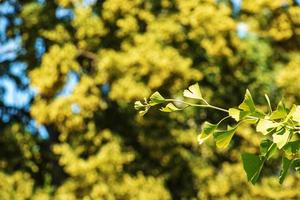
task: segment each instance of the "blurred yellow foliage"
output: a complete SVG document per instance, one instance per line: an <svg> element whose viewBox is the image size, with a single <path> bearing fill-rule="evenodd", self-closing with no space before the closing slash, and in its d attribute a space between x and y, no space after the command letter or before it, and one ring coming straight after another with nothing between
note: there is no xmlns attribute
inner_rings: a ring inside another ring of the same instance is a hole
<svg viewBox="0 0 300 200"><path fill-rule="evenodd" d="M290 176L282 187L272 175L280 172L273 167L256 187L249 185L246 179L239 156L242 151L257 152L259 147L259 140L250 127L244 127L238 131L237 138L226 151L215 150L212 142L200 147L197 143L196 136L204 119L216 120L221 116L214 113L205 113L201 110L188 109L181 114L173 113L167 116L156 112L149 112L150 117L139 118L133 110L133 102L149 95L156 90L162 91L163 96L177 96L180 91L192 82L200 82L204 95L214 103L228 107L239 103L246 88L251 88L258 103L264 102L263 93L269 93L274 100L279 98L277 86L285 89L288 95L299 99L300 75L299 67L300 61L298 39L300 32L300 7L291 1L273 0L243 0L239 14L235 17L233 7L229 1L201 0L157 0L153 1L131 0L84 1L78 0L58 0L41 3L34 1L22 2L22 8L19 16L23 21L20 31L26 52L24 58L28 60L29 66L28 71L31 87L37 90L30 108L30 114L36 123L45 126L49 135L45 140L39 139L34 143L34 137L24 127L13 125L5 131L2 143L12 141L25 163L21 165L23 170L18 170L18 161L0 160L0 199L72 200L79 199L87 200L98 199L108 200L221 199L300 199L300 177ZM45 52L39 60L32 49L37 38L42 38L45 43ZM68 94L62 94L63 88L67 85L72 72L79 79ZM59 19L56 15L56 9L65 9L71 12L70 17ZM241 27L247 28L243 33L239 33Z"/></svg>

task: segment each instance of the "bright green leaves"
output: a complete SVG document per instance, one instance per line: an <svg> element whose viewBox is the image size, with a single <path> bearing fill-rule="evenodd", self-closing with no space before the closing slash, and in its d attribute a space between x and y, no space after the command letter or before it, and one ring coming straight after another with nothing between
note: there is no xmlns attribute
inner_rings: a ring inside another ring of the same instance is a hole
<svg viewBox="0 0 300 200"><path fill-rule="evenodd" d="M238 109L236 108L231 108L227 111L229 111L229 116L230 116L238 122L243 119L245 119L247 118L248 120L252 119L252 123L253 121L255 122L259 119L264 117L265 115L261 112L256 109L255 105L250 92L248 91L250 90L246 90L246 93L243 102L239 105Z"/></svg>
<svg viewBox="0 0 300 200"><path fill-rule="evenodd" d="M246 153L242 154L243 165L249 181L253 184L255 184L259 178L260 174L265 162L271 158L276 151L284 152L284 156L282 160L282 168L280 173L279 182L282 183L287 175L290 167L292 168L299 172L300 172L300 158L298 158L300 149L300 142L298 134L300 133L300 106L293 105L289 110L281 100L278 104L276 110L273 111L269 97L265 95L269 112L266 114L258 109L259 107L255 105L249 90L247 90L243 101L237 108L229 108L228 110L211 105L203 98L198 84L194 84L190 86L183 92L183 96L187 98L200 100L200 104L197 104L177 99L166 99L157 91L150 96L149 101L145 98L144 102L137 101L134 106L142 116L152 107L161 104L166 104L159 110L163 112L171 112L183 110L189 107L208 108L226 113L227 115L216 124L205 122L197 139L199 144L201 144L211 136L213 136L217 147L222 149L228 147L237 129L241 123L246 123L256 125L256 132L268 137L268 139L262 139L260 146L260 154L258 155ZM237 124L233 127L228 125L226 130L219 130L223 121L229 118L231 118L235 120Z"/></svg>
<svg viewBox="0 0 300 200"><path fill-rule="evenodd" d="M198 137L198 143L201 144L211 135L214 133L217 128L217 125L209 123L210 122L205 122L203 125L202 130L199 136Z"/></svg>
<svg viewBox="0 0 300 200"><path fill-rule="evenodd" d="M271 113L270 118L272 120L276 120L285 118L287 115L287 111L282 101L281 100L278 104L277 109L273 112Z"/></svg>
<svg viewBox="0 0 300 200"><path fill-rule="evenodd" d="M145 110L144 110L139 111L139 113L142 117L144 115L148 112L149 108L150 107L145 107Z"/></svg>
<svg viewBox="0 0 300 200"><path fill-rule="evenodd" d="M200 104L193 104L183 101L172 99L165 99L160 93L156 91L150 96L149 101L149 103L146 98L143 103L140 101L136 101L134 105L135 110L139 110L139 114L141 115L145 115L151 107L155 106L159 104L162 104L166 102L170 102L164 107L161 108L160 111L165 112L171 112L181 110L190 106L193 106L198 105L203 106ZM199 85L197 83L192 85L187 89L183 91L183 96L189 98L202 100L206 102L202 97L202 96ZM179 101L187 106L182 109L177 107L172 103L171 103L170 101L174 102ZM204 106L208 106L207 102Z"/></svg>
<svg viewBox="0 0 300 200"><path fill-rule="evenodd" d="M241 111L239 109L233 108L231 108L227 111L229 111L229 116L230 116L237 121L239 121L241 117L240 118Z"/></svg>
<svg viewBox="0 0 300 200"><path fill-rule="evenodd" d="M235 108L231 108L228 110L229 116L230 116L238 122L239 121L243 119L249 115L249 112L247 111L243 111Z"/></svg>
<svg viewBox="0 0 300 200"><path fill-rule="evenodd" d="M247 153L243 153L242 155L242 159L245 172L246 172L248 181L249 181L253 184L255 184L256 183L258 179L264 163L264 159L259 156L252 154Z"/></svg>
<svg viewBox="0 0 300 200"><path fill-rule="evenodd" d="M244 110L242 111L247 111L254 112L256 109L255 105L249 90L247 88L246 92L243 102L239 105L239 109Z"/></svg>
<svg viewBox="0 0 300 200"><path fill-rule="evenodd" d="M287 175L289 169L293 161L294 160L290 160L284 157L283 156L282 163L282 168L280 172L279 180L280 184L282 184L284 180Z"/></svg>
<svg viewBox="0 0 300 200"><path fill-rule="evenodd" d="M296 108L292 115L293 120L297 122L298 123L300 123L300 106L296 106Z"/></svg>
<svg viewBox="0 0 300 200"><path fill-rule="evenodd" d="M166 106L161 108L160 111L165 112L171 112L180 110L182 110L178 108L172 103L168 103Z"/></svg>
<svg viewBox="0 0 300 200"><path fill-rule="evenodd" d="M237 128L237 126L234 127L228 126L227 130L219 131L213 133L214 139L218 148L226 148L229 144Z"/></svg>
<svg viewBox="0 0 300 200"><path fill-rule="evenodd" d="M199 100L203 99L202 96L199 85L197 84L198 83L194 84L190 86L189 87L188 89L184 90L183 95L183 96L188 98L199 99Z"/></svg>
<svg viewBox="0 0 300 200"><path fill-rule="evenodd" d="M216 143L216 145L217 147L222 149L227 147L229 144L238 126L233 127L229 126L228 125L227 130L217 130L218 126L218 124L212 124L208 122L205 122L203 125L202 130L199 136L198 135L198 140L199 144L201 144L208 138L212 135Z"/></svg>
<svg viewBox="0 0 300 200"><path fill-rule="evenodd" d="M247 175L248 181L249 181L253 184L255 184L257 181L259 177L264 164L266 160L270 159L270 158L276 150L276 146L271 140L265 139L261 142L260 146L260 150L261 152L259 156L254 154L247 153L243 153L242 156L242 158L244 169Z"/></svg>
<svg viewBox="0 0 300 200"><path fill-rule="evenodd" d="M144 103L143 103L140 101L136 101L134 105L134 108L137 110L139 110L139 114L142 116L146 114L152 106L154 106L165 102L165 98L163 97L162 96L159 92L155 92L150 96L150 100L148 103L147 99L144 99Z"/></svg>
<svg viewBox="0 0 300 200"><path fill-rule="evenodd" d="M134 105L134 108L137 110L139 110L145 107L144 106L141 102L142 101L136 101Z"/></svg>
<svg viewBox="0 0 300 200"><path fill-rule="evenodd" d="M150 103L149 101L150 106L152 106L166 102L165 101L165 99L161 96L159 92L157 92L153 93L150 97Z"/></svg>
<svg viewBox="0 0 300 200"><path fill-rule="evenodd" d="M300 173L300 158L298 158L294 160L293 163L293 167L295 170L296 171Z"/></svg>
<svg viewBox="0 0 300 200"><path fill-rule="evenodd" d="M286 144L283 148L283 149L286 155L287 154L289 156L293 156L297 154L300 149L300 140L296 140L298 141L293 141Z"/></svg>
<svg viewBox="0 0 300 200"><path fill-rule="evenodd" d="M280 149L288 142L291 132L288 130L284 128L281 128L280 130L273 134L273 139L274 143L276 143L278 148Z"/></svg>
<svg viewBox="0 0 300 200"><path fill-rule="evenodd" d="M140 101L136 101L134 105L134 108L137 110L139 110L139 114L142 116L146 114L148 111L150 107L147 102L146 99L144 104Z"/></svg>
<svg viewBox="0 0 300 200"><path fill-rule="evenodd" d="M256 131L259 132L260 132L264 135L266 135L275 128L281 124L274 122L270 120L264 119L260 119L256 127Z"/></svg>
<svg viewBox="0 0 300 200"><path fill-rule="evenodd" d="M277 150L276 145L274 145L273 141L272 141L268 139L264 139L261 141L260 148L260 156L264 157L267 160L271 158L271 157L275 152Z"/></svg>

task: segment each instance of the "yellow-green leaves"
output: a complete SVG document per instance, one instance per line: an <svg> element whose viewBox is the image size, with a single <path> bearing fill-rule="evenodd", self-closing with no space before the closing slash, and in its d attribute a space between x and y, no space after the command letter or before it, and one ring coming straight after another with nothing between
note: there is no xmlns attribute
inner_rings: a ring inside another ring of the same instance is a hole
<svg viewBox="0 0 300 200"><path fill-rule="evenodd" d="M228 110L229 116L230 116L238 122L239 121L242 119L243 119L251 113L247 111L243 111L235 108L231 108Z"/></svg>
<svg viewBox="0 0 300 200"><path fill-rule="evenodd" d="M299 123L300 123L300 106L296 106L295 112L292 114L293 120Z"/></svg>
<svg viewBox="0 0 300 200"><path fill-rule="evenodd" d="M273 141L272 141L268 139L264 139L261 141L260 148L260 156L266 157L264 158L267 160L274 154L277 149L276 146Z"/></svg>
<svg viewBox="0 0 300 200"><path fill-rule="evenodd" d="M230 108L229 111L229 116L230 116L237 121L241 120L240 119L240 117L241 111L238 109L234 108Z"/></svg>
<svg viewBox="0 0 300 200"><path fill-rule="evenodd" d="M150 101L148 102L146 98L144 101L144 103L143 103L140 101L136 101L134 105L134 108L137 110L139 110L139 114L142 116L146 114L152 106L154 106L165 102L165 100L159 92L154 92L150 97Z"/></svg>
<svg viewBox="0 0 300 200"><path fill-rule="evenodd" d="M143 116L148 112L149 108L150 107L145 107L145 109L140 111L139 112L140 115Z"/></svg>
<svg viewBox="0 0 300 200"><path fill-rule="evenodd" d="M216 144L218 148L226 148L229 144L237 128L237 126L233 127L229 126L228 125L227 130L214 132L213 134Z"/></svg>
<svg viewBox="0 0 300 200"><path fill-rule="evenodd" d="M136 101L134 105L134 108L137 110L139 110L143 108L145 106L140 102L142 101Z"/></svg>
<svg viewBox="0 0 300 200"><path fill-rule="evenodd" d="M178 108L172 103L168 103L166 106L161 108L160 111L165 112L171 112L180 110L182 110Z"/></svg>
<svg viewBox="0 0 300 200"><path fill-rule="evenodd" d="M197 84L198 83L194 84L190 86L189 87L188 89L184 90L183 95L184 97L196 99L203 99L202 96L199 85Z"/></svg>
<svg viewBox="0 0 300 200"><path fill-rule="evenodd" d="M136 101L134 104L134 108L137 110L139 110L139 114L142 116L146 114L150 108L151 107L148 103L146 99L144 100L144 104L140 101Z"/></svg>
<svg viewBox="0 0 300 200"><path fill-rule="evenodd" d="M243 102L239 105L238 109L236 108L231 108L228 110L229 116L230 116L238 122L242 120L243 119L248 118L249 121L251 119L253 123L256 123L257 120L264 117L264 114L261 112L256 110L256 108L254 102L250 93L249 90L246 90L246 93Z"/></svg>
<svg viewBox="0 0 300 200"><path fill-rule="evenodd" d="M212 135L215 141L217 147L222 149L228 147L238 127L242 123L246 123L256 125L256 131L263 135L267 135L269 139L262 139L260 146L260 154L256 155L247 153L242 154L242 158L245 170L249 181L254 184L258 179L265 161L269 160L277 150L284 151L286 158L283 158L281 171L279 181L283 182L288 172L288 168L295 162L295 169L300 170L300 161L294 158L297 154L300 148L300 140L290 142L291 138L296 139L295 134L300 132L300 106L293 105L290 109L286 108L282 101L279 102L275 111L272 110L271 103L269 97L265 95L269 110L268 115L256 108L249 90L247 90L243 101L237 108L229 108L228 110L208 104L206 100L203 98L198 84L193 84L183 92L183 96L188 98L201 100L199 104L178 99L166 99L157 92L151 95L148 103L146 98L144 103L137 101L135 104L135 108L143 115L153 106L168 102L168 104L161 108L160 111L165 112L172 112L182 110L189 107L209 108L224 112L228 115L215 124L204 122L201 132L197 138L200 145ZM228 125L226 130L217 130L225 120L231 118L237 122L237 125L233 126ZM175 103L180 103L182 107L177 107ZM289 160L292 157L293 161Z"/></svg>
<svg viewBox="0 0 300 200"><path fill-rule="evenodd" d="M300 149L300 140L295 141L289 142L283 147L283 149L284 151L287 156L294 156Z"/></svg>
<svg viewBox="0 0 300 200"><path fill-rule="evenodd" d="M264 135L267 135L271 130L280 125L280 123L277 123L270 120L264 119L260 119L256 127L256 131L259 132L260 132Z"/></svg>
<svg viewBox="0 0 300 200"><path fill-rule="evenodd" d="M217 128L217 125L209 123L210 122L205 122L203 125L202 130L199 136L198 137L198 143L201 144L214 133Z"/></svg>
<svg viewBox="0 0 300 200"><path fill-rule="evenodd" d="M280 149L287 143L291 133L289 130L282 128L280 130L273 134L273 139L274 143L276 143L278 148Z"/></svg>
<svg viewBox="0 0 300 200"><path fill-rule="evenodd" d="M271 120L283 119L284 118L287 116L287 111L282 101L281 100L278 104L277 109L273 112L272 113L270 117Z"/></svg>
<svg viewBox="0 0 300 200"><path fill-rule="evenodd" d="M149 104L152 106L163 103L165 100L161 95L159 92L157 92L153 93L150 97L150 101Z"/></svg>
<svg viewBox="0 0 300 200"><path fill-rule="evenodd" d="M247 88L246 93L243 101L239 106L239 108L245 111L247 111L254 112L256 109L254 102L251 95L250 91Z"/></svg>

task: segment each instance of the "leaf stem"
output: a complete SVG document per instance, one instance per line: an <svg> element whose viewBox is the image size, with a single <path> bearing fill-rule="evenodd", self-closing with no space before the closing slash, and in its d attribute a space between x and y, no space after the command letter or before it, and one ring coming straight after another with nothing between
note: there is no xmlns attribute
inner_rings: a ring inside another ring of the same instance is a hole
<svg viewBox="0 0 300 200"><path fill-rule="evenodd" d="M213 106L209 104L205 101L205 104L197 104L186 102L181 100L173 99L165 99L166 102L176 102L186 104L186 105L196 107L209 108L217 110L228 113L229 111L225 109L215 106Z"/></svg>

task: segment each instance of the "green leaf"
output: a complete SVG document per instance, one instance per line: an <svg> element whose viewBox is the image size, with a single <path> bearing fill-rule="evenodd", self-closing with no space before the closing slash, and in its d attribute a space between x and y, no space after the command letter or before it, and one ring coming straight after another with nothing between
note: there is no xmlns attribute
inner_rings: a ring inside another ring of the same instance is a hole
<svg viewBox="0 0 300 200"><path fill-rule="evenodd" d="M296 107L295 103L289 111L287 115L284 120L284 123L288 122L292 117L296 110L297 105Z"/></svg>
<svg viewBox="0 0 300 200"><path fill-rule="evenodd" d="M294 160L293 163L293 167L296 171L300 173L300 158L298 158Z"/></svg>
<svg viewBox="0 0 300 200"><path fill-rule="evenodd" d="M147 113L149 109L145 109L147 110L139 111L139 113L142 117L143 116Z"/></svg>
<svg viewBox="0 0 300 200"><path fill-rule="evenodd" d="M296 108L292 115L294 121L298 122L299 124L300 122L300 106L296 106Z"/></svg>
<svg viewBox="0 0 300 200"><path fill-rule="evenodd" d="M146 106L142 104L141 101L136 101L134 105L134 108L137 110L139 110L145 107Z"/></svg>
<svg viewBox="0 0 300 200"><path fill-rule="evenodd" d="M196 99L202 99L202 96L199 85L198 84L197 82L196 84L194 84L190 86L189 87L188 89L184 90L183 95L184 97Z"/></svg>
<svg viewBox="0 0 300 200"><path fill-rule="evenodd" d="M261 119L264 119L266 117L264 113L261 112L256 110L257 111L251 112L251 116Z"/></svg>
<svg viewBox="0 0 300 200"><path fill-rule="evenodd" d="M227 111L229 111L229 116L230 116L237 121L241 120L240 119L240 112L242 112L238 109L234 108L231 108Z"/></svg>
<svg viewBox="0 0 300 200"><path fill-rule="evenodd" d="M256 183L258 179L262 168L264 163L264 159L263 159L256 155L248 153L243 153L242 156L242 158L244 169L247 175L248 181L251 181L252 184L254 184Z"/></svg>
<svg viewBox="0 0 300 200"><path fill-rule="evenodd" d="M291 165L293 161L294 160L290 160L284 157L283 156L282 163L282 168L280 172L279 180L280 184L282 184L286 176Z"/></svg>
<svg viewBox="0 0 300 200"><path fill-rule="evenodd" d="M178 108L172 103L168 103L166 106L161 108L160 110L163 112L171 112L180 110L182 110Z"/></svg>
<svg viewBox="0 0 300 200"><path fill-rule="evenodd" d="M217 147L220 148L226 148L229 144L236 130L237 126L236 127L232 127L228 126L227 130L223 131L218 131L213 133L214 138L216 142Z"/></svg>
<svg viewBox="0 0 300 200"><path fill-rule="evenodd" d="M242 119L243 119L250 114L250 112L244 111L234 108L231 108L227 111L229 111L229 116L230 116L238 122L239 121Z"/></svg>
<svg viewBox="0 0 300 200"><path fill-rule="evenodd" d="M298 140L296 141L288 142L283 148L283 149L288 156L292 156L296 154L300 149L300 140Z"/></svg>
<svg viewBox="0 0 300 200"><path fill-rule="evenodd" d="M259 132L260 132L264 135L266 135L270 132L269 131L276 127L280 125L280 123L276 123L266 119L260 119L256 127L256 131Z"/></svg>
<svg viewBox="0 0 300 200"><path fill-rule="evenodd" d="M254 102L251 95L250 91L247 88L246 92L245 97L243 101L239 106L239 108L243 110L243 111L247 111L254 112L256 110Z"/></svg>
<svg viewBox="0 0 300 200"><path fill-rule="evenodd" d="M277 132L273 134L273 139L274 143L276 143L278 148L281 149L288 141L290 135L290 131L286 129L283 128L281 129Z"/></svg>
<svg viewBox="0 0 300 200"><path fill-rule="evenodd" d="M282 101L280 101L277 106L277 109L273 112L272 113L270 117L271 120L283 119L284 118L287 116L287 111L285 107L285 106Z"/></svg>
<svg viewBox="0 0 300 200"><path fill-rule="evenodd" d="M150 101L149 104L152 106L163 103L164 101L165 103L165 100L161 95L159 92L157 92L153 93L150 97Z"/></svg>
<svg viewBox="0 0 300 200"><path fill-rule="evenodd" d="M209 138L210 135L214 133L217 128L217 125L209 123L210 122L205 122L203 125L202 130L199 136L198 135L198 140L199 144L201 144L208 138Z"/></svg>
<svg viewBox="0 0 300 200"><path fill-rule="evenodd" d="M261 141L260 148L260 156L263 156L266 160L267 158L267 160L271 158L271 157L276 151L277 150L276 145L272 145L274 144L273 141L272 141L268 139L264 139Z"/></svg>

